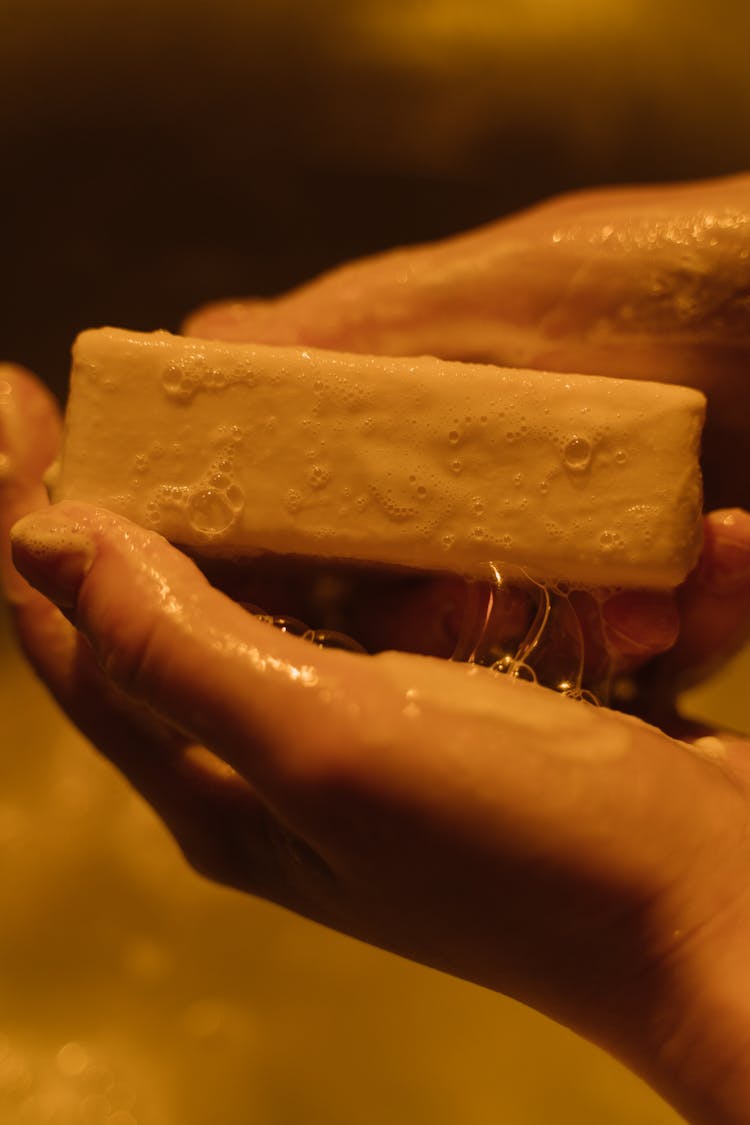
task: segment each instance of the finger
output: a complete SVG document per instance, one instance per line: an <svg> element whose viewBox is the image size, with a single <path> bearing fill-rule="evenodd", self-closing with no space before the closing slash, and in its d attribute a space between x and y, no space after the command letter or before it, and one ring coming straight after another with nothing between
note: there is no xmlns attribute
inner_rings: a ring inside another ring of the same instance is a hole
<svg viewBox="0 0 750 1125"><path fill-rule="evenodd" d="M750 275L750 177L737 177L697 183L585 192L559 199L444 242L394 251L339 268L276 300L223 302L198 311L184 324L187 333L213 338L281 344L302 344L378 354L432 354L448 359L480 359L505 365L682 383L710 392L711 406L704 456L709 507L740 502L750 493L750 471L726 462L726 443L747 430L735 406L744 393L750 333L746 296Z"/></svg>
<svg viewBox="0 0 750 1125"><path fill-rule="evenodd" d="M14 530L15 562L37 587L71 609L108 673L127 693L213 749L252 783L267 803L324 864L318 884L305 877L295 908L366 940L519 996L559 1018L570 1018L569 995L600 995L603 981L629 982L631 961L623 978L619 935L654 921L645 908L695 871L693 821L683 815L701 784L709 797L727 784L645 725L495 677L485 670L401 655L372 658L318 650L257 621L210 586L190 561L159 538L107 512L67 503L25 518ZM571 973L571 968L596 962L593 975ZM596 953L614 947L611 961L603 963ZM681 919L690 926L679 891Z"/></svg>
<svg viewBox="0 0 750 1125"><path fill-rule="evenodd" d="M201 741L250 781L277 811L287 810L291 777L301 777L330 763L331 746L348 749L359 741L362 707L378 710L378 697L365 659L334 651L320 650L259 622L209 585L198 569L164 540L106 512L83 505L64 504L28 518L14 529L15 557L24 574L57 603L75 608L75 619L92 644L108 675L131 697L146 703L191 738ZM325 699L323 722L320 699Z"/></svg>
<svg viewBox="0 0 750 1125"><path fill-rule="evenodd" d="M577 368L611 374L635 374L622 344L630 343L644 378L684 375L674 355L676 343L701 341L748 347L750 329L742 298L750 266L728 267L750 240L744 219L750 206L750 178L735 177L697 183L588 191L561 197L501 221L443 241L394 250L339 267L277 299L220 302L195 312L184 324L187 333L225 339L305 344L408 355L424 349L447 358L480 357L515 365L538 365L542 357L556 357L556 367L564 369L574 355Z"/></svg>
<svg viewBox="0 0 750 1125"><path fill-rule="evenodd" d="M12 564L9 533L12 525L30 511L46 507L48 502L42 475L58 454L61 431L60 412L53 397L43 384L26 370L5 364L0 370L0 533L0 581L19 640L34 668L58 699L63 699L68 692L77 658L78 649L75 632L57 608L30 586Z"/></svg>
<svg viewBox="0 0 750 1125"><path fill-rule="evenodd" d="M43 384L22 368L12 365L0 365L0 534L0 578L7 599L19 607L29 599L35 604L39 602L12 565L8 535L9 527L27 512L47 504L47 494L42 482L43 474L58 454L61 431L60 412L53 397Z"/></svg>
<svg viewBox="0 0 750 1125"><path fill-rule="evenodd" d="M714 511L705 517L704 546L699 564L678 593L681 624L679 641L665 662L664 671L686 685L702 678L738 651L750 636L750 514L740 509Z"/></svg>
<svg viewBox="0 0 750 1125"><path fill-rule="evenodd" d="M680 630L680 617L675 595L671 592L638 590L620 592L605 599L602 604L601 613L604 648L612 664L612 671L616 673L630 673L654 657L671 649L677 641Z"/></svg>

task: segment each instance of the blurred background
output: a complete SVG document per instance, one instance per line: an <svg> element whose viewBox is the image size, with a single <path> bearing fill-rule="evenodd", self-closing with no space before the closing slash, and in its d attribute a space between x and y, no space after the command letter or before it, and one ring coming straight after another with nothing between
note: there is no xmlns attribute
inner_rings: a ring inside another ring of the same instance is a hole
<svg viewBox="0 0 750 1125"><path fill-rule="evenodd" d="M244 0L0 0L0 226L4 267L0 287L0 352L37 370L63 397L71 338L83 327L109 323L140 329L175 328L193 305L223 296L277 293L348 257L466 229L561 190L597 184L713 176L750 167L749 6L743 1L628 0ZM59 718L3 636L0 670L0 1122L14 1125L407 1125L417 1120L439 1125L675 1124L677 1117L608 1058L538 1016L495 996L419 969L197 880L148 812ZM750 717L741 701L750 663L742 656L727 673L688 699L691 710L748 728Z"/></svg>

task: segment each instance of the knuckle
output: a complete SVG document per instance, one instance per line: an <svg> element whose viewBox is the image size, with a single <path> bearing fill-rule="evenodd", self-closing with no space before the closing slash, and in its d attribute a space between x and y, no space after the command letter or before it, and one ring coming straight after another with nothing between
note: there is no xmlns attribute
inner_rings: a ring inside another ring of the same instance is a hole
<svg viewBox="0 0 750 1125"><path fill-rule="evenodd" d="M158 621L142 619L139 614L130 612L123 604L115 604L103 613L93 636L93 647L103 671L125 693L139 699L148 699L152 693L159 671L157 638L159 627Z"/></svg>

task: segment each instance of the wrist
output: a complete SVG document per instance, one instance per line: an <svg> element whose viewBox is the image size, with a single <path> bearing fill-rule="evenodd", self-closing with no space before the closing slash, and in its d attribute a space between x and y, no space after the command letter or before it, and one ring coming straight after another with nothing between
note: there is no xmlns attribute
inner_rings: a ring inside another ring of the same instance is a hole
<svg viewBox="0 0 750 1125"><path fill-rule="evenodd" d="M651 1015L639 1026L632 1025L627 1036L630 1046L624 1060L692 1125L746 1125L750 1120L750 967L744 950L718 941L676 959L668 978L661 976L649 1003Z"/></svg>

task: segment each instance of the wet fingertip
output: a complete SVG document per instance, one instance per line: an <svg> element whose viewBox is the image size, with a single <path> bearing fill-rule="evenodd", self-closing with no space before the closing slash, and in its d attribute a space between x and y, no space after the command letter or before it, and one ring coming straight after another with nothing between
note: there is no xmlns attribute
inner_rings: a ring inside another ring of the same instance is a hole
<svg viewBox="0 0 750 1125"><path fill-rule="evenodd" d="M25 516L12 527L10 533L13 563L27 581L57 605L63 607L75 606L81 583L93 564L96 552L95 543L90 534L72 521L46 510Z"/></svg>
<svg viewBox="0 0 750 1125"><path fill-rule="evenodd" d="M40 477L48 464L56 455L59 448L62 423L60 408L56 398L45 384L25 368L10 363L0 363L0 485L10 483L20 475L28 479Z"/></svg>
<svg viewBox="0 0 750 1125"><path fill-rule="evenodd" d="M672 595L645 591L630 591L612 596L603 604L601 612L605 638L610 647L625 656L637 656L664 652L675 644L679 636L680 622L678 609Z"/></svg>
<svg viewBox="0 0 750 1125"><path fill-rule="evenodd" d="M714 511L706 517L706 539L704 551L695 576L701 586L718 595L735 594L750 585L750 514L741 508Z"/></svg>

